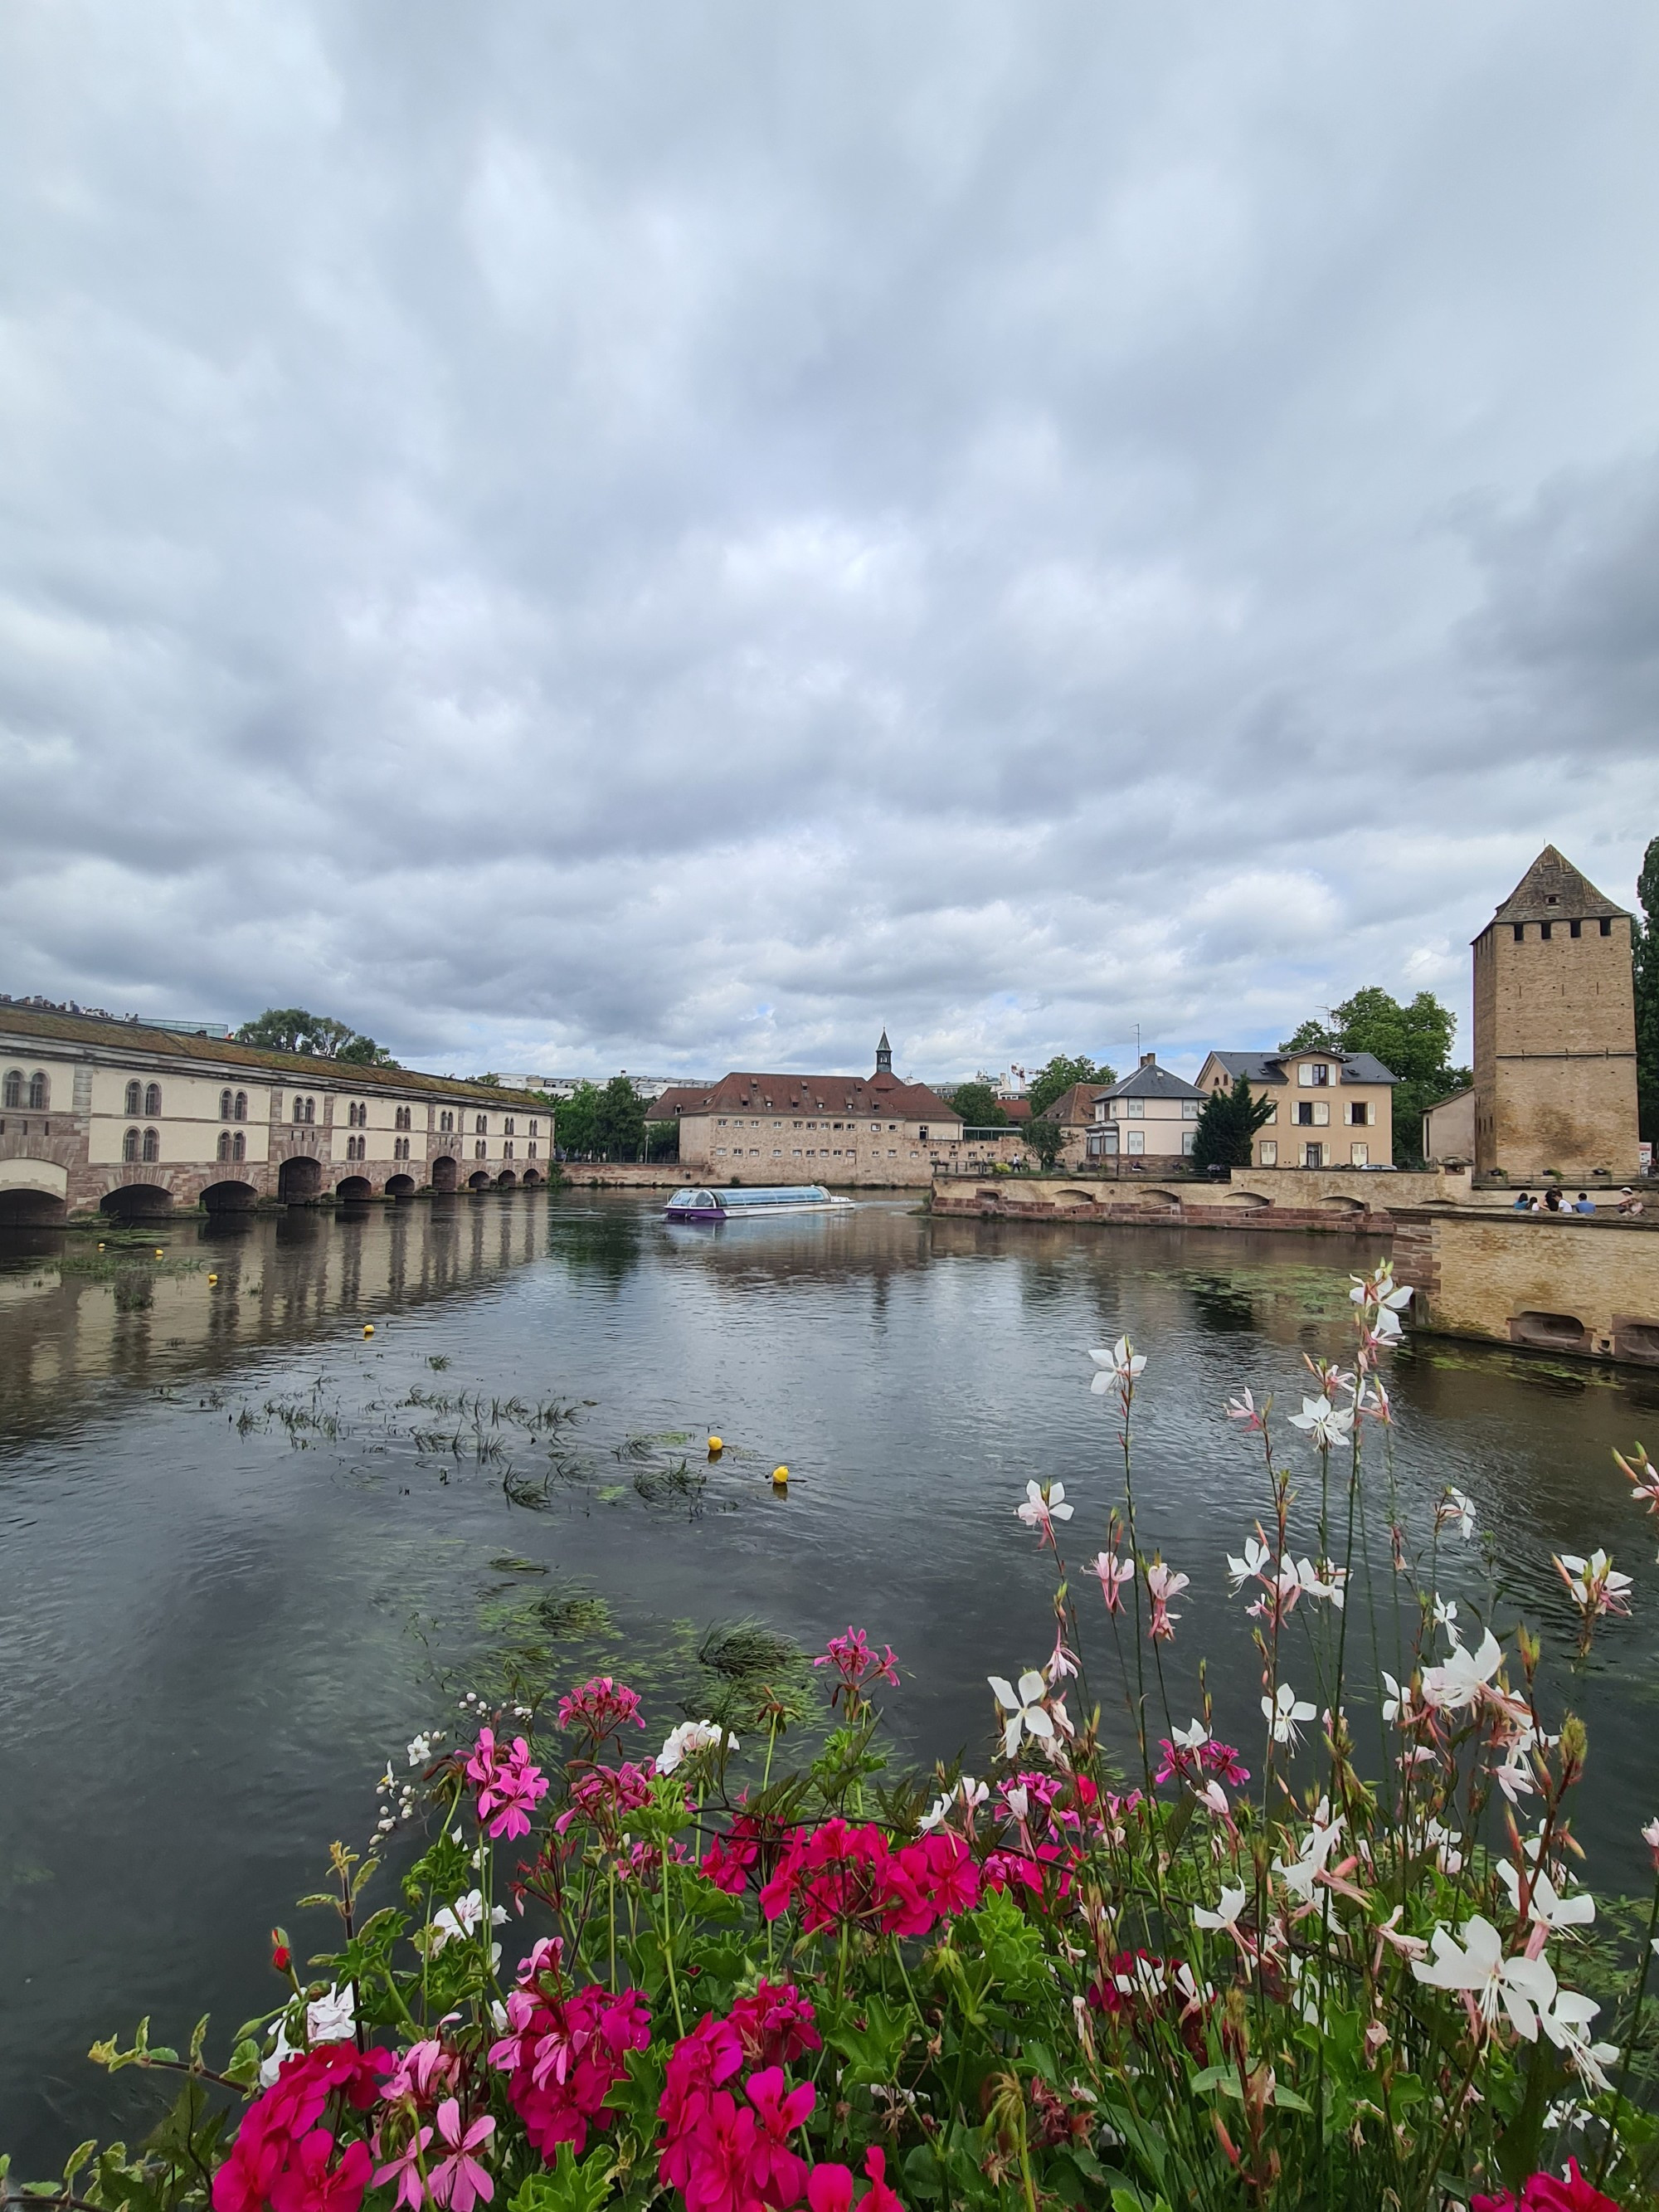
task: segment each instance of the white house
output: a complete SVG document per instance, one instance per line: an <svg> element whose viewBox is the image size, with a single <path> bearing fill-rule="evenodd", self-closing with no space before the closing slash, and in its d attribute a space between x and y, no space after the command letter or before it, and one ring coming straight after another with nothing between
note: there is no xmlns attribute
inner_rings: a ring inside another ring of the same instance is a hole
<svg viewBox="0 0 1659 2212"><path fill-rule="evenodd" d="M1093 1123L1086 1139L1086 1158L1091 1161L1143 1158L1169 1168L1190 1152L1205 1094L1193 1085L1158 1066L1154 1054L1143 1054L1133 1073L1096 1095Z"/></svg>

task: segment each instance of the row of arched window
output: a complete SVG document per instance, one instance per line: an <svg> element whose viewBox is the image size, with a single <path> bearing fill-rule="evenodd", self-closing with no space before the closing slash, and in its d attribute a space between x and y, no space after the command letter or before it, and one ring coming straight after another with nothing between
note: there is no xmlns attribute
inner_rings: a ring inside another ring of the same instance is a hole
<svg viewBox="0 0 1659 2212"><path fill-rule="evenodd" d="M296 1124L306 1124L313 1123L315 1119L315 1097L302 1097L297 1095L294 1098L292 1110L292 1121Z"/></svg>
<svg viewBox="0 0 1659 2212"><path fill-rule="evenodd" d="M233 1092L228 1088L222 1091L220 1099L221 1120L245 1121L247 1117L247 1094L244 1091Z"/></svg>
<svg viewBox="0 0 1659 2212"><path fill-rule="evenodd" d="M8 1109L22 1109L26 1100L29 1110L44 1111L48 1108L50 1101L50 1087L47 1075L39 1070L26 1079L22 1070L14 1069L5 1073L3 1082L3 1104Z"/></svg>
<svg viewBox="0 0 1659 2212"><path fill-rule="evenodd" d="M162 1097L161 1086L155 1082L145 1085L135 1079L126 1085L125 1111L129 1115L159 1116L162 1111Z"/></svg>
<svg viewBox="0 0 1659 2212"><path fill-rule="evenodd" d="M122 1154L124 1162L158 1162L160 1156L160 1133L152 1127L141 1131L136 1127L128 1127L124 1135Z"/></svg>
<svg viewBox="0 0 1659 2212"><path fill-rule="evenodd" d="M241 1161L246 1158L246 1135L239 1130L233 1134L228 1131L221 1133L217 1146L217 1156L220 1161L232 1160Z"/></svg>
<svg viewBox="0 0 1659 2212"><path fill-rule="evenodd" d="M346 1157L349 1161L363 1160L366 1156L366 1138L360 1136L348 1137Z"/></svg>

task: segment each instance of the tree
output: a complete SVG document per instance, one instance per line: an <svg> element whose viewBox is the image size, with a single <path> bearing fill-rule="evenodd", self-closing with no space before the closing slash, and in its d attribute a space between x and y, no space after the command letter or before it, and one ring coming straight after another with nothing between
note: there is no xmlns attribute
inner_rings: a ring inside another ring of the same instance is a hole
<svg viewBox="0 0 1659 2212"><path fill-rule="evenodd" d="M1274 1111L1274 1101L1265 1096L1258 1100L1253 1096L1247 1079L1240 1075L1228 1090L1218 1088L1210 1094L1200 1112L1190 1158L1194 1169L1248 1167L1252 1164L1253 1139Z"/></svg>
<svg viewBox="0 0 1659 2212"><path fill-rule="evenodd" d="M586 1081L580 1083L570 1097L558 1103L555 1115L555 1131L558 1146L571 1157L585 1157L599 1149L597 1133L598 1109L601 1095L597 1085Z"/></svg>
<svg viewBox="0 0 1659 2212"><path fill-rule="evenodd" d="M1659 1140L1659 836L1648 843L1638 885L1638 896L1644 919L1633 922L1633 945L1639 1133L1650 1142Z"/></svg>
<svg viewBox="0 0 1659 2212"><path fill-rule="evenodd" d="M1450 1010L1425 990L1404 1006L1379 987L1365 987L1328 1012L1329 1024L1305 1021L1279 1050L1324 1049L1344 1053L1370 1052L1398 1079L1393 1098L1394 1149L1396 1161L1407 1164L1421 1162L1421 1118L1430 1106L1473 1082L1470 1070L1448 1064L1456 1023Z"/></svg>
<svg viewBox="0 0 1659 2212"><path fill-rule="evenodd" d="M948 1093L948 1102L967 1126L975 1127L1000 1127L1007 1125L1009 1118L988 1083L976 1080L951 1086Z"/></svg>
<svg viewBox="0 0 1659 2212"><path fill-rule="evenodd" d="M398 1064L371 1038L355 1031L349 1024L298 1008L270 1009L239 1028L234 1041L258 1048L380 1066L395 1066Z"/></svg>
<svg viewBox="0 0 1659 2212"><path fill-rule="evenodd" d="M1053 1172L1065 1145L1066 1132L1065 1126L1058 1121L1035 1115L1020 1129L1021 1141L1036 1154L1040 1171L1047 1175Z"/></svg>
<svg viewBox="0 0 1659 2212"><path fill-rule="evenodd" d="M594 1114L595 1147L611 1159L634 1159L645 1150L645 1109L625 1073L613 1078L599 1094Z"/></svg>
<svg viewBox="0 0 1659 2212"><path fill-rule="evenodd" d="M678 1161L679 1154L679 1121L676 1119L660 1121L647 1121L646 1127L647 1147L646 1157L648 1161Z"/></svg>
<svg viewBox="0 0 1659 2212"><path fill-rule="evenodd" d="M1106 1087L1116 1080L1115 1071L1104 1062L1097 1066L1086 1057L1056 1056L1051 1059L1030 1082L1029 1094L1033 1118L1043 1114L1048 1106L1076 1084L1087 1084Z"/></svg>

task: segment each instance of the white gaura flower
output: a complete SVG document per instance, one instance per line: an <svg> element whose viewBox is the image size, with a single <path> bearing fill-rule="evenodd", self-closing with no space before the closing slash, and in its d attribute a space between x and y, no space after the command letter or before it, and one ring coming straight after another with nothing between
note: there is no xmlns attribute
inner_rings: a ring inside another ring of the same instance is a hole
<svg viewBox="0 0 1659 2212"><path fill-rule="evenodd" d="M1613 1569L1608 1553L1598 1548L1587 1559L1576 1555L1554 1555L1554 1562L1575 1604L1587 1614L1629 1613L1629 1593L1634 1585L1632 1577Z"/></svg>
<svg viewBox="0 0 1659 2212"><path fill-rule="evenodd" d="M1000 1706L1008 1717L1003 1723L1005 1756L1012 1758L1023 1737L1028 1735L1046 1745L1054 1738L1054 1724L1042 1701L1046 1687L1042 1674L1033 1669L1022 1674L1016 1690L1004 1677L987 1678Z"/></svg>
<svg viewBox="0 0 1659 2212"><path fill-rule="evenodd" d="M1503 1649L1489 1629L1478 1649L1473 1652L1462 1644L1455 1646L1443 1666L1425 1669L1422 1678L1422 1694L1425 1704L1444 1711L1459 1711L1479 1701L1503 1662Z"/></svg>
<svg viewBox="0 0 1659 2212"><path fill-rule="evenodd" d="M1328 1800L1322 1800L1307 1839L1298 1857L1288 1862L1275 1861L1272 1868L1288 1893L1304 1903L1311 1901L1315 1883L1327 1868L1327 1862L1341 1831L1341 1819L1330 1820Z"/></svg>
<svg viewBox="0 0 1659 2212"><path fill-rule="evenodd" d="M1310 1702L1297 1699L1289 1684L1280 1684L1273 1700L1264 1695L1260 1701L1262 1713L1271 1724L1273 1741L1277 1743L1293 1745L1300 1741L1300 1724L1316 1717L1316 1707Z"/></svg>
<svg viewBox="0 0 1659 2212"><path fill-rule="evenodd" d="M1382 1699L1381 1708L1382 1717L1389 1721L1399 1720L1403 1727L1411 1723L1409 1686L1403 1687L1390 1674L1383 1670L1381 1677L1389 1694Z"/></svg>
<svg viewBox="0 0 1659 2212"><path fill-rule="evenodd" d="M1198 1750L1210 1741L1210 1731L1202 1722L1194 1717L1185 1730L1177 1726L1171 1728L1171 1740L1176 1744L1189 1751Z"/></svg>
<svg viewBox="0 0 1659 2212"><path fill-rule="evenodd" d="M1127 1338L1121 1335L1110 1350L1092 1349L1089 1356L1100 1371L1092 1378L1091 1391L1098 1395L1115 1387L1130 1387L1144 1370L1147 1364L1146 1356L1134 1353Z"/></svg>
<svg viewBox="0 0 1659 2212"><path fill-rule="evenodd" d="M734 1753L738 1747L738 1740L712 1721L685 1721L671 1730L654 1763L659 1774L672 1774L686 1758L708 1751Z"/></svg>
<svg viewBox="0 0 1659 2212"><path fill-rule="evenodd" d="M1536 1786L1534 1776L1520 1746L1511 1746L1504 1761L1491 1769L1492 1777L1511 1805L1517 1803L1522 1796L1534 1794Z"/></svg>
<svg viewBox="0 0 1659 2212"><path fill-rule="evenodd" d="M1384 1259L1370 1278L1350 1278L1353 1286L1349 1294L1352 1302L1363 1305L1373 1305L1382 1310L1397 1312L1403 1310L1413 1295L1411 1287L1395 1286L1393 1277L1392 1261Z"/></svg>
<svg viewBox="0 0 1659 2212"><path fill-rule="evenodd" d="M331 1985L324 1996L312 2001L306 2008L307 2039L311 2046L350 2039L356 2033L352 1989Z"/></svg>
<svg viewBox="0 0 1659 2212"><path fill-rule="evenodd" d="M1582 2079L1598 2090L1606 2091L1612 2087L1604 2069L1620 2057L1620 2047L1614 2044L1589 2042L1588 2025L1601 2008L1596 2002L1576 1991L1559 1989L1550 2006L1540 2009L1540 2022L1549 2040L1562 2051Z"/></svg>
<svg viewBox="0 0 1659 2212"><path fill-rule="evenodd" d="M1433 1619L1436 1626L1444 1630L1450 1643L1455 1645L1461 1642L1461 1635L1455 1626L1458 1615L1458 1608L1455 1601L1443 1601L1437 1593L1433 1599Z"/></svg>
<svg viewBox="0 0 1659 2212"><path fill-rule="evenodd" d="M1242 1589L1245 1582L1253 1578L1267 1578L1273 1562L1273 1555L1267 1545L1258 1537L1246 1538L1243 1556L1228 1554L1227 1559L1230 1578L1235 1594Z"/></svg>
<svg viewBox="0 0 1659 2212"><path fill-rule="evenodd" d="M1216 1910L1194 1906L1193 1915L1195 1924L1200 1928L1212 1930L1225 1929L1229 1933L1236 1934L1238 1916L1247 1899L1248 1891L1243 1885L1237 1887L1223 1886Z"/></svg>
<svg viewBox="0 0 1659 2212"><path fill-rule="evenodd" d="M1323 1448L1337 1445L1346 1440L1352 1428L1354 1415L1352 1409L1334 1407L1328 1396L1322 1394L1316 1399L1304 1398L1302 1413L1289 1417L1291 1425L1307 1432L1311 1442Z"/></svg>
<svg viewBox="0 0 1659 2212"><path fill-rule="evenodd" d="M1435 1527L1456 1526L1465 1540L1472 1540L1476 1533L1474 1505L1467 1495L1455 1486L1448 1486L1436 1510Z"/></svg>
<svg viewBox="0 0 1659 2212"><path fill-rule="evenodd" d="M1449 1876L1455 1875L1462 1870L1464 1862L1462 1837L1459 1832L1431 1817L1425 1825L1425 1840L1435 1848L1437 1865L1442 1872Z"/></svg>
<svg viewBox="0 0 1659 2212"><path fill-rule="evenodd" d="M1029 1790L1024 1785L1015 1785L1004 1791L1004 1801L1009 1813L1016 1821L1024 1824L1028 1820L1030 1808Z"/></svg>
<svg viewBox="0 0 1659 2212"><path fill-rule="evenodd" d="M1462 1927L1462 1947L1443 1927L1437 1927L1431 1934L1431 1958L1430 1962L1413 1961L1413 1973L1421 1983L1471 1995L1481 2017L1489 2026L1496 2022L1501 2006L1518 2034L1529 2042L1537 2040L1540 2012L1550 2008L1557 1996L1554 1972L1545 1958L1505 1957L1499 1932L1483 1917L1476 1914Z"/></svg>
<svg viewBox="0 0 1659 2212"><path fill-rule="evenodd" d="M1040 1485L1035 1480L1029 1480L1025 1501L1018 1507L1018 1516L1025 1525L1041 1530L1046 1538L1052 1536L1052 1522L1057 1520L1064 1522L1073 1517L1073 1508L1065 1502L1064 1484Z"/></svg>
<svg viewBox="0 0 1659 2212"><path fill-rule="evenodd" d="M1568 1927L1590 1924L1595 1917L1595 1897L1587 1892L1563 1899L1547 1875L1540 1872L1534 1875L1528 1903L1528 1919L1556 1933ZM1520 1912L1521 1873L1511 1863L1500 1863L1497 1872L1508 1892L1512 1909Z"/></svg>

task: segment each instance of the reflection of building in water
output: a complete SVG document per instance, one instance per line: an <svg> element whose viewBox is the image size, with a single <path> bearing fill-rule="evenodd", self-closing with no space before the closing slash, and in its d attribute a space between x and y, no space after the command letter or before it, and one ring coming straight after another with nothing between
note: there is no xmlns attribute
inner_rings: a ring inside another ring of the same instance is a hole
<svg viewBox="0 0 1659 2212"><path fill-rule="evenodd" d="M334 1318L365 1320L466 1294L544 1255L549 1217L545 1204L492 1200L480 1205L437 1202L429 1207L377 1210L350 1220L311 1212L225 1218L171 1233L163 1263L155 1267L140 1253L91 1253L78 1237L53 1237L54 1252L0 1276L0 1423L10 1431L73 1412L76 1389L115 1377L143 1386L230 1366L255 1351L304 1339Z"/></svg>
<svg viewBox="0 0 1659 2212"><path fill-rule="evenodd" d="M262 1197L297 1203L329 1194L345 1200L543 1182L552 1151L553 1117L546 1097L416 1073L255 1049L219 1037L146 1029L134 1023L0 1004L0 1221L60 1219L67 1209L155 1214L179 1201L223 1212L251 1207Z"/></svg>

